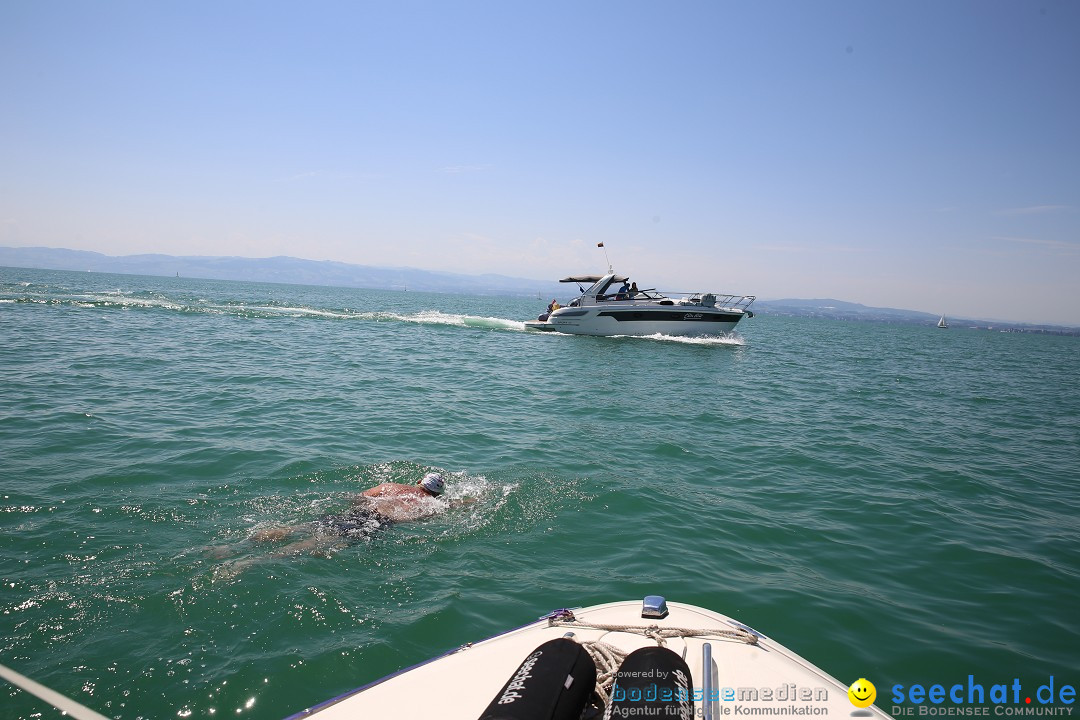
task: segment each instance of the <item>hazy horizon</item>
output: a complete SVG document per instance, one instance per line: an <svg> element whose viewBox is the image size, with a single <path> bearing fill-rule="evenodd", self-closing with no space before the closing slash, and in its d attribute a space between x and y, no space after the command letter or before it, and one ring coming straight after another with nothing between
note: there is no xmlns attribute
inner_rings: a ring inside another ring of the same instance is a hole
<svg viewBox="0 0 1080 720"><path fill-rule="evenodd" d="M349 267L381 273L399 273L393 278L385 278L382 284L361 284L350 282L343 284L325 274L317 282L309 275L292 279L281 279L282 267L269 266L263 271L275 273L273 279L244 277L242 272L226 272L225 268L217 267L209 275L187 274L183 277L230 282L250 282L306 286L310 285L377 290L411 289L417 292L525 297L539 290L545 298L551 293L558 299L568 300L576 294L577 286L565 285L539 278L494 274L476 275L464 273L450 273L406 266L366 266L345 263ZM801 297L789 296L757 296L758 305L791 302L801 306L807 303L838 303L842 306L854 305L873 311L908 313L935 316L943 313L921 311L910 308L869 305L852 299L833 296ZM237 261L255 263L281 260L308 263L337 262L312 260L288 256L256 257L228 256L176 256L158 253L138 255L113 256L96 253L107 261L123 261L141 257L164 258L159 262ZM10 267L41 271L82 272L153 277L170 277L175 270L160 268L157 273L146 269L106 268L49 267L34 265L19 265ZM1038 320L1015 321L985 316L972 317L944 312L949 321L1054 327L1073 330L1080 329L1080 324L1045 323ZM401 273L431 273L438 277L449 275L456 279L439 288L426 287L423 278L419 279L419 287L399 285L403 278L411 283L418 279ZM482 282L485 277L497 277L504 281L519 281L530 284L512 288L500 283ZM73 250L69 248L23 248L62 252L95 252ZM0 246L0 267L5 267L3 252L12 248ZM845 311L849 308L821 305L816 308ZM464 286L468 281L474 281L474 285Z"/></svg>
<svg viewBox="0 0 1080 720"><path fill-rule="evenodd" d="M1080 326L1080 137L1077 133L1080 4L1059 0L1040 3L920 2L898 4L829 0L814 3L614 2L548 4L324 2L300 6L271 3L85 4L45 0L0 6L0 157L0 246L69 248L113 255L288 257L362 265L542 279L613 269L664 287L709 287L763 297L840 298L861 304L1015 322Z"/></svg>

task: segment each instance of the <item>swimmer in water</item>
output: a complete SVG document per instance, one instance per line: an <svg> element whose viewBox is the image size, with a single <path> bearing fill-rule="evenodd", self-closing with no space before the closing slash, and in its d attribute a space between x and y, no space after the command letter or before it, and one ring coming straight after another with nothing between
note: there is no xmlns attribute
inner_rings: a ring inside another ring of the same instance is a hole
<svg viewBox="0 0 1080 720"><path fill-rule="evenodd" d="M440 473L430 471L414 485L395 483L384 483L369 489L352 498L350 508L344 512L326 515L312 522L298 525L264 528L253 533L249 539L258 543L268 543L284 541L301 532L310 533L309 537L284 545L272 553L269 557L282 557L306 553L318 554L343 547L350 541L369 539L396 523L415 521L435 515L445 508L475 502L475 498L463 498L444 502L439 499L445 489L445 481ZM227 578L237 574L257 559L250 558L230 563L215 571L215 577Z"/></svg>

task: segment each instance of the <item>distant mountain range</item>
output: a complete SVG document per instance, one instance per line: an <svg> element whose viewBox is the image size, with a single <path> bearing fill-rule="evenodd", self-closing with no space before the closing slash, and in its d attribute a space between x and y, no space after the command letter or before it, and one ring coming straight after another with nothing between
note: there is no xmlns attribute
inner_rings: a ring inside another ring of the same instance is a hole
<svg viewBox="0 0 1080 720"><path fill-rule="evenodd" d="M195 278L345 287L527 297L538 295L543 298L566 297L568 287L555 282L509 277L495 274L471 275L427 271L411 268L383 268L328 261L315 261L283 256L267 258L192 256L172 256L160 254L109 256L95 252L41 247L0 247L0 266L158 276L179 276ZM761 315L808 317L925 325L937 323L938 315L902 309L879 308L833 299L795 299L759 300L752 305L754 312ZM949 318L954 326L1013 331L1080 335L1080 328L966 320L961 318Z"/></svg>
<svg viewBox="0 0 1080 720"><path fill-rule="evenodd" d="M767 309L771 314L797 316L818 316L839 319L872 320L886 322L913 322L924 323L931 322L936 323L940 316L924 312L900 309L871 307L856 303L832 299L781 299L779 300L757 301L754 307L763 310Z"/></svg>
<svg viewBox="0 0 1080 720"><path fill-rule="evenodd" d="M328 261L315 261L283 256L264 258L194 256L174 256L159 254L113 256L87 251L38 247L0 247L0 266L158 276L179 276L193 278L361 288L488 295L552 297L565 294L567 288L554 282L515 278L492 274L470 275L427 271L410 268L383 268Z"/></svg>

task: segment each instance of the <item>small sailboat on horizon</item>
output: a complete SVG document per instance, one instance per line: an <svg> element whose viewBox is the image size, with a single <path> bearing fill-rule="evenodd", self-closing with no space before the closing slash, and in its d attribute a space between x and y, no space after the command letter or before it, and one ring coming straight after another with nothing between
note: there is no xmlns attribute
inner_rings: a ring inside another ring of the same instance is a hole
<svg viewBox="0 0 1080 720"><path fill-rule="evenodd" d="M937 324L937 328L942 329L946 329L949 327L946 321L944 313L940 318Z"/></svg>

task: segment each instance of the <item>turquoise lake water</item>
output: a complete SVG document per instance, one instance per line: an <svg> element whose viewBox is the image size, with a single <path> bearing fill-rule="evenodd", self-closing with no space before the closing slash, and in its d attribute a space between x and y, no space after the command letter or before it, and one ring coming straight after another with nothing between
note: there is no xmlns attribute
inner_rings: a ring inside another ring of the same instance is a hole
<svg viewBox="0 0 1080 720"><path fill-rule="evenodd" d="M847 684L864 676L877 685L881 707L892 684L966 682L1080 683L1080 338L759 316L746 321L726 340L576 337L523 331L548 301L61 272L2 268L0 280L0 662L115 718L220 717L279 718L466 642L522 625L553 609L657 594L732 615L786 645ZM247 538L260 527L307 522L346 506L350 495L383 481L413 482L431 468L449 473L448 496L477 502L349 546L285 558ZM0 682L0 718L57 717L55 710Z"/></svg>

